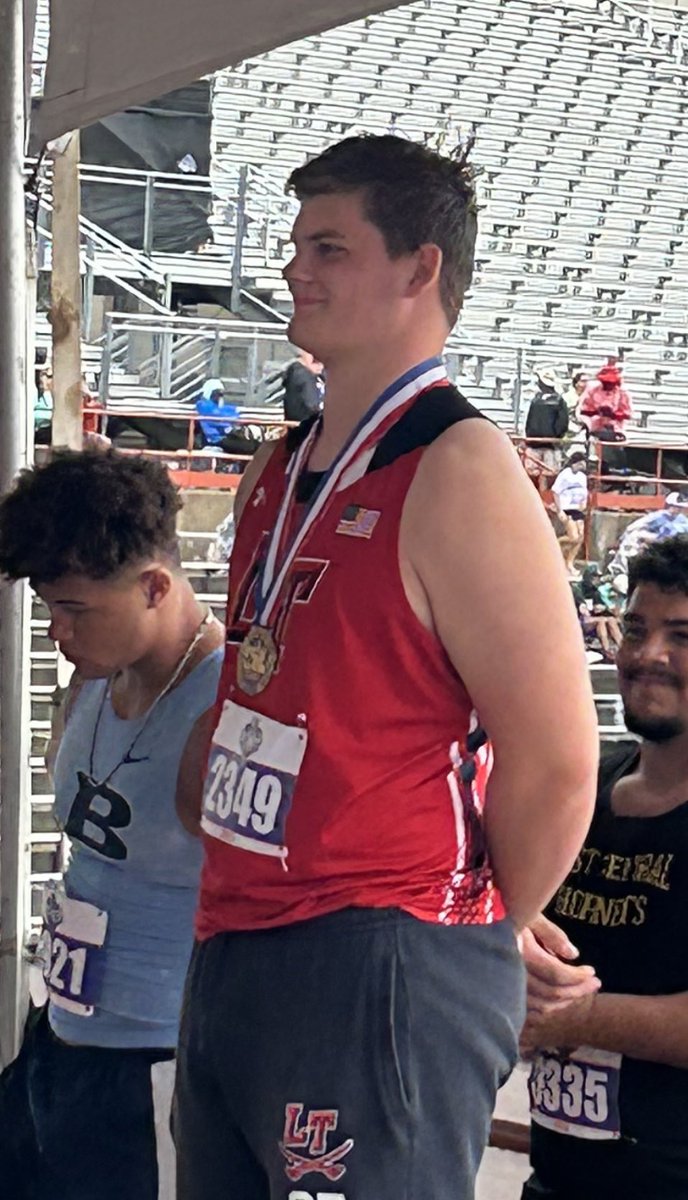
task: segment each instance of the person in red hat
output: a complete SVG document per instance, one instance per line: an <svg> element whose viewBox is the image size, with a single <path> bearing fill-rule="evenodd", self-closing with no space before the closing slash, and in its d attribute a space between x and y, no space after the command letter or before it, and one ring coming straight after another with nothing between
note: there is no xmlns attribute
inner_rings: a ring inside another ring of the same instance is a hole
<svg viewBox="0 0 688 1200"><path fill-rule="evenodd" d="M621 372L618 366L610 363L606 365L598 372L596 380L588 384L581 398L578 415L591 433L608 440L623 440L625 423L632 417L632 408L630 396L623 387Z"/></svg>

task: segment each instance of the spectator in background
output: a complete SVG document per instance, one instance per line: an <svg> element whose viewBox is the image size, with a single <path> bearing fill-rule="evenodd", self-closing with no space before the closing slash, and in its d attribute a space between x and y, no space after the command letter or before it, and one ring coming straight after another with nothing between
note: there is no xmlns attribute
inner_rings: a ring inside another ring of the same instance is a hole
<svg viewBox="0 0 688 1200"><path fill-rule="evenodd" d="M572 588L577 607L582 628L585 638L590 633L596 637L601 645L605 657L610 661L614 659L622 640L621 626L614 611L609 605L601 589L601 573L597 563L589 563L585 566L580 582L572 582Z"/></svg>
<svg viewBox="0 0 688 1200"><path fill-rule="evenodd" d="M51 366L46 366L36 372L36 397L34 401L34 440L37 445L50 445L51 437L53 405L52 384L53 378Z"/></svg>
<svg viewBox="0 0 688 1200"><path fill-rule="evenodd" d="M596 381L589 383L581 397L577 414L590 432L603 440L613 441L624 439L624 431L626 423L632 416L632 408L630 396L622 385L622 377L619 367L614 364L607 364L598 372Z"/></svg>
<svg viewBox="0 0 688 1200"><path fill-rule="evenodd" d="M586 470L586 456L581 452L575 452L569 459L567 464L557 477L552 487L552 492L557 513L564 528L564 534L558 538L570 577L577 578L576 559L583 541L585 516L588 500L588 484Z"/></svg>
<svg viewBox="0 0 688 1200"><path fill-rule="evenodd" d="M224 385L220 379L213 378L206 381L200 394L197 398L195 404L197 413L202 416L216 418L212 420L200 420L199 425L206 444L220 448L223 438L234 429L234 423L240 412L236 406L226 402Z"/></svg>
<svg viewBox="0 0 688 1200"><path fill-rule="evenodd" d="M199 424L205 445L214 447L228 455L253 456L261 441L236 421L240 416L239 408L225 400L225 390L221 379L208 379L195 403L196 411L206 419L200 420ZM242 473L245 468L245 461L229 465L229 469Z"/></svg>
<svg viewBox="0 0 688 1200"><path fill-rule="evenodd" d="M575 417L580 400L589 382L589 376L583 371L579 371L572 376L570 385L565 394L564 398L568 408L570 417Z"/></svg>
<svg viewBox="0 0 688 1200"><path fill-rule="evenodd" d="M591 602L593 606L601 609L615 616L617 615L617 598L609 583L608 578L604 577L597 562L588 562L583 570L580 586L582 595L586 602Z"/></svg>
<svg viewBox="0 0 688 1200"><path fill-rule="evenodd" d="M35 371L36 383L36 398L34 402L34 443L38 446L50 446L52 441L53 395L53 376L52 369L48 364ZM88 445L104 447L110 445L110 439L101 434L99 430L101 415L104 411L82 375L81 388L84 408L91 411L83 413L82 425L84 437L84 446ZM42 362L45 363L46 356L43 350Z"/></svg>
<svg viewBox="0 0 688 1200"><path fill-rule="evenodd" d="M110 439L105 437L101 431L101 420L104 410L99 401L98 395L93 393L84 375L82 375L82 382L81 386L83 407L82 424L84 436L84 445L110 445Z"/></svg>
<svg viewBox="0 0 688 1200"><path fill-rule="evenodd" d="M324 391L323 374L324 366L306 351L300 350L297 358L287 366L283 376L284 392L284 415L286 421L302 422L320 411Z"/></svg>
<svg viewBox="0 0 688 1200"><path fill-rule="evenodd" d="M569 418L567 407L559 389L559 385L555 372L550 368L543 368L536 373L537 391L531 403L527 416L525 430L526 438L543 439L550 438L560 440L565 436L568 430ZM561 458L560 451L554 442L538 441L531 448L532 453L541 461L545 468L553 472L559 469Z"/></svg>
<svg viewBox="0 0 688 1200"><path fill-rule="evenodd" d="M651 511L629 524L625 529L615 553L609 563L609 572L612 576L615 589L625 596L628 582L628 567L630 560L653 542L660 541L679 534L688 534L688 497L678 492L673 492L666 495L664 508L658 511Z"/></svg>

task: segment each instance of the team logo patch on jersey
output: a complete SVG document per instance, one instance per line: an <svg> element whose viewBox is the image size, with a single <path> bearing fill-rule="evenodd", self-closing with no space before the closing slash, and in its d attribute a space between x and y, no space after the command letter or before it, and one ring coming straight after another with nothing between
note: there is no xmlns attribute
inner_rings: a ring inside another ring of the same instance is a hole
<svg viewBox="0 0 688 1200"><path fill-rule="evenodd" d="M351 504L346 507L338 524L335 533L343 535L368 539L370 538L381 515L380 511L367 509L357 505Z"/></svg>
<svg viewBox="0 0 688 1200"><path fill-rule="evenodd" d="M261 747L263 740L263 734L259 720L256 716L242 730L239 739L241 752L245 759L249 759Z"/></svg>
<svg viewBox="0 0 688 1200"><path fill-rule="evenodd" d="M284 1131L279 1147L286 1161L285 1172L290 1181L297 1182L310 1173L322 1173L330 1182L337 1182L346 1173L347 1167L340 1161L349 1154L354 1145L354 1138L348 1138L338 1146L328 1150L328 1136L336 1131L338 1125L339 1109L326 1109L308 1110L305 1114L303 1104L291 1103L286 1105Z"/></svg>

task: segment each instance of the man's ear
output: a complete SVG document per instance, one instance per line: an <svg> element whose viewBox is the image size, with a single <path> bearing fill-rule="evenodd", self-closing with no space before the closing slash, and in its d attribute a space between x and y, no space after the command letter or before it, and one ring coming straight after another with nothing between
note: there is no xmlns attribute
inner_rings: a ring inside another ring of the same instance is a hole
<svg viewBox="0 0 688 1200"><path fill-rule="evenodd" d="M425 243L415 252L413 273L408 283L407 295L414 297L431 288L439 285L439 281L443 258L442 250L435 243Z"/></svg>
<svg viewBox="0 0 688 1200"><path fill-rule="evenodd" d="M169 569L161 565L156 565L144 571L139 577L139 581L145 596L147 608L157 608L169 593L172 586L172 575Z"/></svg>

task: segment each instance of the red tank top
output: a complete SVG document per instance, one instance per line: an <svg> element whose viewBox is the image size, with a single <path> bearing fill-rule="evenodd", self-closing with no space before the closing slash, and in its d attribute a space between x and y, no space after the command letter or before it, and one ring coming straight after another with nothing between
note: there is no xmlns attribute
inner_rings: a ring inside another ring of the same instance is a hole
<svg viewBox="0 0 688 1200"><path fill-rule="evenodd" d="M493 755L466 690L436 637L423 627L409 605L400 574L398 542L403 505L427 442L457 420L478 414L449 386L427 391L382 440L365 476L335 495L309 535L284 584L272 626L279 651L278 668L263 692L247 696L237 684L237 648L252 625L256 568L283 497L289 451L284 441L272 455L244 509L232 555L226 656L218 697L218 719L230 701L240 706L241 745L230 772L215 769L212 750L203 819L205 855L196 933L202 940L220 932L284 925L349 907L397 907L425 921L450 923L489 923L505 915L493 878L482 830L482 812ZM287 760L280 761L267 781L253 764L260 794L254 807L235 790L242 759L251 756L265 726L307 731L307 746L298 771L289 766L295 784L282 826L283 849L255 842L251 826L265 832L272 795ZM224 777L224 811L233 806L249 836L216 825L219 777Z"/></svg>

